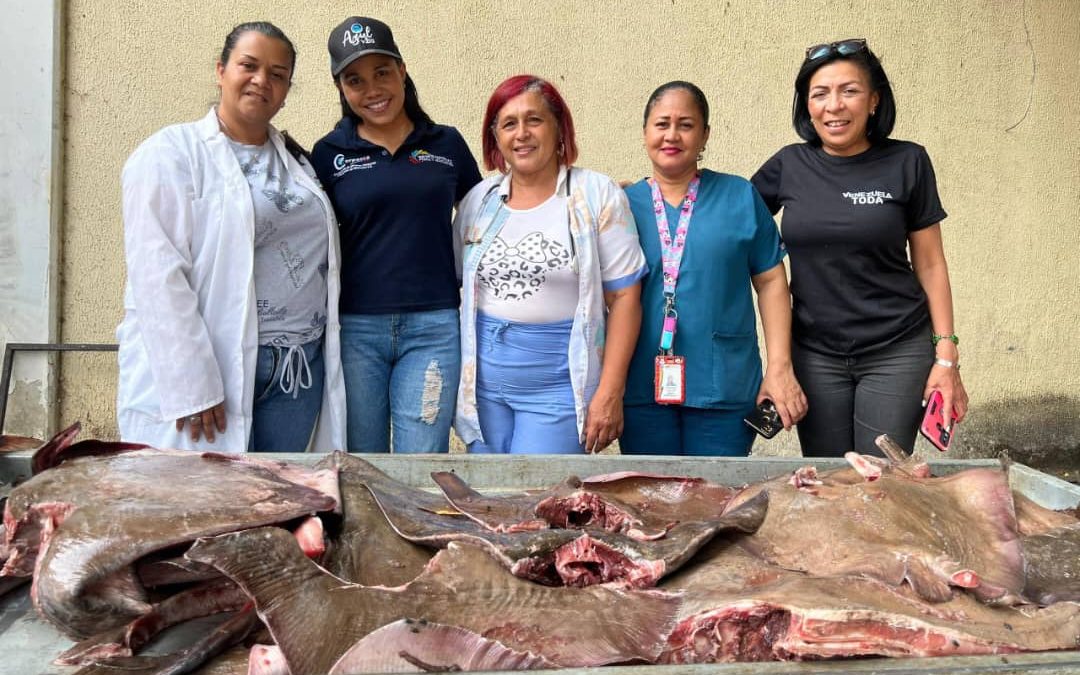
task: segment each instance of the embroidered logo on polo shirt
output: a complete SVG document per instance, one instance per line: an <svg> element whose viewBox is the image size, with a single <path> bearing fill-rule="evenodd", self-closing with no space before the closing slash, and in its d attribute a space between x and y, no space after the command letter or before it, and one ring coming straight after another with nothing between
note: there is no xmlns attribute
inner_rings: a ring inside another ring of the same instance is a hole
<svg viewBox="0 0 1080 675"><path fill-rule="evenodd" d="M847 199L850 199L853 205L868 205L883 204L885 200L893 200L892 193L876 190L874 191L852 192L843 192L842 196Z"/></svg>
<svg viewBox="0 0 1080 675"><path fill-rule="evenodd" d="M430 153L425 150L419 149L411 152L409 156L409 161L413 164L419 164L427 162L434 162L443 164L447 166L453 167L454 163L450 158Z"/></svg>
<svg viewBox="0 0 1080 675"><path fill-rule="evenodd" d="M370 155L349 158L341 154L337 154L333 160L333 166L335 170L333 177L337 178L352 171L372 168L375 164Z"/></svg>

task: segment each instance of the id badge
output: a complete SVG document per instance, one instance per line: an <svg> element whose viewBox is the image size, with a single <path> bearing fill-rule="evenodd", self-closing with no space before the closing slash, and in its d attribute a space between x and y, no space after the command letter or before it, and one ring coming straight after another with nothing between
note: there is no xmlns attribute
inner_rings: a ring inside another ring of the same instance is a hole
<svg viewBox="0 0 1080 675"><path fill-rule="evenodd" d="M655 359L654 384L654 393L655 401L659 404L682 404L685 400L685 357L675 355L658 355Z"/></svg>

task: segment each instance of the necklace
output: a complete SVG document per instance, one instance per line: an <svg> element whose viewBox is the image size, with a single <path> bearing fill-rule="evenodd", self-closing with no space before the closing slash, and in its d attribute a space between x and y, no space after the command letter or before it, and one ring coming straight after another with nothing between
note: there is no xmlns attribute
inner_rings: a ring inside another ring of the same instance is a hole
<svg viewBox="0 0 1080 675"><path fill-rule="evenodd" d="M220 114L215 107L215 116L218 122L220 130L231 140L235 142L247 145L261 145L267 141L263 140L262 142L248 143L246 141L239 139L235 133L230 128L220 116ZM267 140L269 135L267 133Z"/></svg>

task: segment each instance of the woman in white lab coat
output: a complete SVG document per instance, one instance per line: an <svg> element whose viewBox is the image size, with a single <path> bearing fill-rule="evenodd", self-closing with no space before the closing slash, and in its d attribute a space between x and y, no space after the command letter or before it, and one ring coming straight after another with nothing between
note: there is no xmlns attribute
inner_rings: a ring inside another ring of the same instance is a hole
<svg viewBox="0 0 1080 675"><path fill-rule="evenodd" d="M216 70L221 99L201 121L167 127L143 142L129 158L122 175L127 282L124 318L118 329L119 361L118 423L123 440L173 448L293 452L344 448L345 406L338 340L338 240L333 211L299 146L269 125L288 95L296 53L289 39L271 23L255 22L238 25L227 38Z"/></svg>

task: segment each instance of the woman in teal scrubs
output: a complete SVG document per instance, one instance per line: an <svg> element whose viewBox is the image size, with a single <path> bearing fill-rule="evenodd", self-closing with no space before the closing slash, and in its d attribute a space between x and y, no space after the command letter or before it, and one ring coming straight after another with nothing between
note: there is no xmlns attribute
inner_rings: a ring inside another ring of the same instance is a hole
<svg viewBox="0 0 1080 675"><path fill-rule="evenodd" d="M626 191L650 271L642 288L643 319L640 334L631 363L624 400L625 420L619 448L625 454L746 456L753 442L753 431L741 421L761 400L772 400L787 429L806 413L806 399L794 375L790 355L791 302L783 260L785 253L776 225L763 201L747 180L697 167L709 136L708 103L700 89L689 82L674 81L661 86L649 97L644 114L644 142L654 170L651 177L629 186ZM767 368L763 377L751 288L757 293L767 351Z"/></svg>

